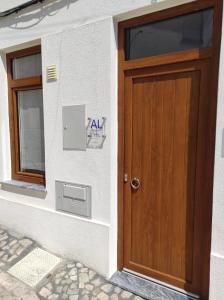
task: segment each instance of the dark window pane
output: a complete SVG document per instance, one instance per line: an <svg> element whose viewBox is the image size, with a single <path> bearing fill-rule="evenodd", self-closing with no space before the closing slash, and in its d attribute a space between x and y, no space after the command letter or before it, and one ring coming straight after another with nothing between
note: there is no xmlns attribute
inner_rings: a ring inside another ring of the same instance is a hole
<svg viewBox="0 0 224 300"><path fill-rule="evenodd" d="M37 173L44 174L45 169L44 140L44 132L43 109L43 102L42 89L38 89L34 90L18 91L17 94L18 119L19 131L20 162L20 171L23 172Z"/></svg>
<svg viewBox="0 0 224 300"><path fill-rule="evenodd" d="M181 51L196 48L212 47L213 20L214 10L211 8L172 18L144 25L126 29L125 34L126 46L125 44L126 58L127 60L134 59Z"/></svg>
<svg viewBox="0 0 224 300"><path fill-rule="evenodd" d="M13 59L13 79L19 79L29 77L38 76L42 74L42 71L41 54L36 54L32 55Z"/></svg>

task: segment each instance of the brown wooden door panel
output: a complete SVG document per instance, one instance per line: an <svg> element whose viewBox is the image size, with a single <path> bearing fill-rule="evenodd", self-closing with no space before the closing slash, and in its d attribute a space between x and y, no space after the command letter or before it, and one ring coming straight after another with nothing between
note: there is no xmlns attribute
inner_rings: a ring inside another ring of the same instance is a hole
<svg viewBox="0 0 224 300"><path fill-rule="evenodd" d="M206 94L207 62L192 63L178 64L166 67L128 71L125 76L125 172L129 174L129 179L136 177L140 179L141 185L138 191L133 191L130 186L130 181L125 185L124 194L124 212L124 267L188 290L197 293L200 289L201 264L203 263L203 254L198 256L198 250L202 254L201 240L197 237L203 234L203 221L200 215L200 205L206 205L206 200L198 197L201 187L201 182L196 179L203 176L204 168L199 169L203 156L200 152L201 139L206 132L205 120L207 108Z"/></svg>
<svg viewBox="0 0 224 300"><path fill-rule="evenodd" d="M119 96L118 107L119 127L118 134L119 140L118 163L118 269L125 268L167 283L199 295L201 300L208 300L211 241L212 197L214 158L218 76L223 1L215 0L198 0L193 2L128 20L119 23L118 51L119 63ZM126 41L125 36L126 29L140 25L147 24L185 14L193 11L214 7L213 41L211 47L206 49L192 49L178 53L173 53L131 60L125 60ZM141 179L141 187L136 193L129 187L133 175Z"/></svg>

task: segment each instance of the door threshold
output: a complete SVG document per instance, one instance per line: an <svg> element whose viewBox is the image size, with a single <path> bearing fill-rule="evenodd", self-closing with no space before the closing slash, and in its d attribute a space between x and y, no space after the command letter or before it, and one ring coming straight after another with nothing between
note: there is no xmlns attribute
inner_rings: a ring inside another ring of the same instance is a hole
<svg viewBox="0 0 224 300"><path fill-rule="evenodd" d="M153 278L139 273L125 268L124 267L123 272L124 272L128 274L132 274L140 278L142 278L149 281L159 285L159 286L163 286L167 288L185 295L187 295L196 300L200 299L200 297L199 296L192 293L188 292L184 290L169 284L158 280Z"/></svg>
<svg viewBox="0 0 224 300"><path fill-rule="evenodd" d="M111 277L109 281L113 284L118 286L135 294L145 299L150 300L200 300L200 297L193 294L187 293L186 291L178 289L175 287L160 282L153 279L134 272L126 269L122 271L118 271Z"/></svg>

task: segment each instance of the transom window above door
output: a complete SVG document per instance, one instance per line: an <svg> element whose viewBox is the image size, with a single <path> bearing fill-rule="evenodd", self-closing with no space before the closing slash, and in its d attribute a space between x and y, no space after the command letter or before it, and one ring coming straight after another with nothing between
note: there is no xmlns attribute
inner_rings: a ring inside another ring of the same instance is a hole
<svg viewBox="0 0 224 300"><path fill-rule="evenodd" d="M197 48L205 48L212 47L213 25L214 9L212 8L205 9L159 21L145 24L128 28L125 31L125 56L126 60L130 60L148 57L158 55L182 51Z"/></svg>
<svg viewBox="0 0 224 300"><path fill-rule="evenodd" d="M45 180L45 159L44 136L43 102L42 83L42 76L41 49L39 46L34 47L7 54L8 83L9 87L9 115L10 123L11 145L12 171L12 178L14 179L33 183L44 184Z"/></svg>

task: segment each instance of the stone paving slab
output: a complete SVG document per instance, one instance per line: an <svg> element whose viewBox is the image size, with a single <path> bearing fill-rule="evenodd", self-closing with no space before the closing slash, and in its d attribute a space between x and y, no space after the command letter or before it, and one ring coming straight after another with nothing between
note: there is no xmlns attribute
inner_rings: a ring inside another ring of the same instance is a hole
<svg viewBox="0 0 224 300"><path fill-rule="evenodd" d="M8 229L1 225L0 226L0 270L7 270L18 261L31 251L37 244L33 241L32 240L25 237L24 236L13 231L8 230Z"/></svg>

